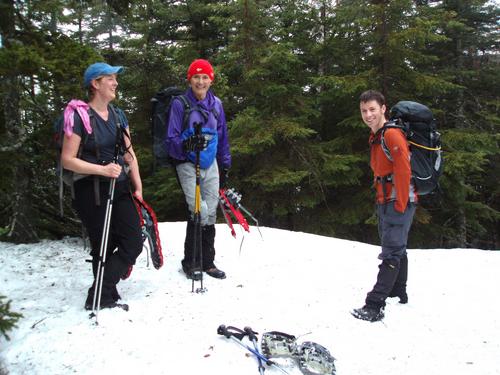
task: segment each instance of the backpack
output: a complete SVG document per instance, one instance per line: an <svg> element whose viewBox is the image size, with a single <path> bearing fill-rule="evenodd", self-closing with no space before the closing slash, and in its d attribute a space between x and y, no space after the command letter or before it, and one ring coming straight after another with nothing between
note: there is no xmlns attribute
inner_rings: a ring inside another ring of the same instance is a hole
<svg viewBox="0 0 500 375"><path fill-rule="evenodd" d="M61 162L61 157L64 135L64 113L61 113L54 122L53 127L53 143L56 150L56 173L59 179L59 201L60 217L64 216L63 202L64 196L64 185L70 187L72 197L74 200L74 182L89 176L84 174L80 174L63 168ZM109 104L109 109L112 116L114 116L115 122L122 131L117 133L117 144L123 142L123 135L126 134L123 130L125 125L124 115L122 111ZM77 154L80 159L83 152L84 146L88 142L89 134L84 130ZM89 108L88 112L92 131L95 136L96 120L93 110ZM96 204L100 206L99 191L99 177L94 175ZM99 159L99 152L98 141L96 138L96 158Z"/></svg>
<svg viewBox="0 0 500 375"><path fill-rule="evenodd" d="M384 141L384 133L387 128L399 128L405 135L409 144L411 155L410 161L411 165L412 179L418 195L426 195L435 191L439 186L438 178L442 175L443 169L443 161L441 147L441 135L436 129L436 122L430 109L426 106L417 102L407 101L400 101L390 109L390 120L382 127L381 141L381 145L384 152L388 159L392 161L390 152Z"/></svg>
<svg viewBox="0 0 500 375"><path fill-rule="evenodd" d="M208 120L207 114L196 106L191 106L190 102L186 96L184 90L173 86L164 88L157 92L151 100L152 105L151 112L151 127L154 159L153 164L153 171L156 171L157 167L166 167L174 165L173 159L169 155L164 143L167 135L169 122L169 114L172 102L176 98L180 99L184 107L183 126L183 130L188 129L188 123L191 112L196 110L200 112L206 121ZM217 120L219 115L214 108L213 113Z"/></svg>
<svg viewBox="0 0 500 375"><path fill-rule="evenodd" d="M154 171L158 167L163 167L171 165L171 159L165 147L164 143L168 129L169 112L172 102L175 97L179 98L183 104L185 109L184 113L183 126L185 129L188 119L190 105L188 99L184 96L184 91L176 87L167 87L157 92L151 100L152 106L151 115L151 119L153 146L153 154L154 158L153 169Z"/></svg>

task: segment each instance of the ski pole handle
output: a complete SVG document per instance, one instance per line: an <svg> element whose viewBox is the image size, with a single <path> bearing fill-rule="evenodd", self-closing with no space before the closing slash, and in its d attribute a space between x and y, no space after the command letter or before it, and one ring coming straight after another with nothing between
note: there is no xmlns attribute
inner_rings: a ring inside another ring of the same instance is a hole
<svg viewBox="0 0 500 375"><path fill-rule="evenodd" d="M241 341L246 334L245 332L235 327L230 326L220 325L217 330L217 333L226 337L227 338L229 338L233 336L239 339Z"/></svg>
<svg viewBox="0 0 500 375"><path fill-rule="evenodd" d="M200 122L196 122L193 124L194 130L194 134L197 135L201 135L202 131L202 123Z"/></svg>
<svg viewBox="0 0 500 375"><path fill-rule="evenodd" d="M252 330L252 328L248 326L247 326L243 328L245 332L249 337L251 341L257 341L257 336L256 336L258 333Z"/></svg>
<svg viewBox="0 0 500 375"><path fill-rule="evenodd" d="M259 349L258 348L258 343L257 332L253 331L251 327L247 326L243 328L245 329L244 330L249 337L249 338L252 342L255 350L259 352L260 353ZM259 373L262 375L264 374L265 368L264 369L262 358L258 357L257 356Z"/></svg>
<svg viewBox="0 0 500 375"><path fill-rule="evenodd" d="M269 366L273 366L285 374L289 374L288 372L271 360L267 358L258 351L244 344L240 340L247 334L241 330L231 326L227 327L224 325L220 325L217 330L217 333L226 337L227 338L231 339L239 345L246 349L256 356L259 360L260 359ZM242 337L238 340L237 337ZM237 331L233 332L230 331Z"/></svg>

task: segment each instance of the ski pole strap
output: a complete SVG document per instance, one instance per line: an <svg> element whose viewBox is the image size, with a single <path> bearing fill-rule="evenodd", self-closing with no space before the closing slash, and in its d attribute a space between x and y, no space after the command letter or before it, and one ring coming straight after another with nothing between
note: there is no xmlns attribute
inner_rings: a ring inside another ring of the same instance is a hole
<svg viewBox="0 0 500 375"><path fill-rule="evenodd" d="M241 340L248 334L241 329L231 326L220 325L217 330L217 333L226 337L226 338L230 338L232 336L236 337L239 340Z"/></svg>
<svg viewBox="0 0 500 375"><path fill-rule="evenodd" d="M251 327L247 326L244 329L245 334L248 335L249 339L252 341L257 340L257 336L258 332L253 331Z"/></svg>
<svg viewBox="0 0 500 375"><path fill-rule="evenodd" d="M258 333L252 330L251 327L247 326L244 329L245 332L249 337L253 344L255 350L258 351L258 340L257 335ZM263 362L261 358L257 356L259 373L263 375L265 371L265 367L263 366Z"/></svg>

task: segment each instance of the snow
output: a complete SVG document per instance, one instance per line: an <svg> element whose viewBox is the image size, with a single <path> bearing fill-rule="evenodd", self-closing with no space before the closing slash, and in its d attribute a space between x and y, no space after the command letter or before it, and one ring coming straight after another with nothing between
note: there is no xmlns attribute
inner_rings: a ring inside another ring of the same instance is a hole
<svg viewBox="0 0 500 375"><path fill-rule="evenodd" d="M409 250L409 303L401 306L395 298L388 299L385 319L381 322L371 323L355 319L349 313L351 309L362 306L366 294L374 284L377 272L379 247L345 240L262 227L263 240L254 226L246 236L240 253L241 231L235 241L224 224L217 225L216 264L229 275L224 281L204 276L205 293L191 293L191 280L186 279L180 268L186 222L160 223L165 263L159 271L147 264L146 251L140 255L131 277L117 285L123 301L131 306L129 312L117 309L99 311L99 326L82 307L91 281L91 271L81 240L72 238L29 245L0 244L0 293L12 301L12 309L25 315L10 334L11 341L0 339L0 366L10 374L98 374L111 372L117 374L259 374L254 356L236 343L217 334L217 327L222 324L240 327L250 326L259 333L275 330L299 336L298 341L314 341L327 348L335 356L338 375L414 375L450 374L487 375L500 374L500 301L497 294L500 281L500 251L484 251L472 249ZM301 372L292 360L277 359L291 375L297 375ZM283 374L277 368L267 367L266 374Z"/></svg>

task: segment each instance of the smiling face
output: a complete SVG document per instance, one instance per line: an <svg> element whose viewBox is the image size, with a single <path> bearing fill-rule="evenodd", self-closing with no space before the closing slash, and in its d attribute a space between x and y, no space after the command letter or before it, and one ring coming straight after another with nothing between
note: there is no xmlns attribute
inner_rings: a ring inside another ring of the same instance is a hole
<svg viewBox="0 0 500 375"><path fill-rule="evenodd" d="M94 94L104 100L110 102L115 99L116 95L116 89L118 85L117 78L117 74L112 74L110 75L105 75L96 79L92 80L91 84L94 89Z"/></svg>
<svg viewBox="0 0 500 375"><path fill-rule="evenodd" d="M207 93L211 86L212 82L211 78L206 74L195 74L189 79L189 84L195 96L199 100L203 100L206 96Z"/></svg>
<svg viewBox="0 0 500 375"><path fill-rule="evenodd" d="M360 101L360 110L363 121L367 126L371 128L372 132L375 133L383 126L386 121L385 115L386 107L385 105L381 105L375 100L370 100L366 102Z"/></svg>

